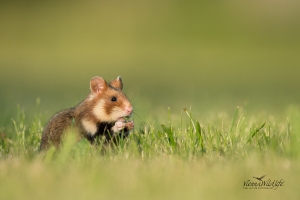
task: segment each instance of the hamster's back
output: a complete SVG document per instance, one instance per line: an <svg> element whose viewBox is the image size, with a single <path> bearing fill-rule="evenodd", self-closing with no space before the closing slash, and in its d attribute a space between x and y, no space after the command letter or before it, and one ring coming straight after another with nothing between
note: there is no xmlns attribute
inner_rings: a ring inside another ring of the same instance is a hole
<svg viewBox="0 0 300 200"><path fill-rule="evenodd" d="M74 108L70 108L70 109L65 110L58 113L54 116L51 119L46 126L43 132L41 141L40 150L42 150L47 149L50 145L54 145L55 147L59 147L64 132L72 125L72 121L75 119L75 115Z"/></svg>

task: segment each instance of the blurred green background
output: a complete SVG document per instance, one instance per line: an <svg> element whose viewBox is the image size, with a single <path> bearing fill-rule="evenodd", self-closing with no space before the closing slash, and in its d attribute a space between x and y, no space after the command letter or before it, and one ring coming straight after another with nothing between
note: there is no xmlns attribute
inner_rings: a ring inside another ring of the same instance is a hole
<svg viewBox="0 0 300 200"><path fill-rule="evenodd" d="M37 97L41 99L40 108L46 119L59 110L76 105L89 93L89 79L97 75L109 80L122 75L126 93L132 99L137 113L142 117L150 114L155 117L160 109L174 108L179 113L183 106L190 106L201 113L206 113L213 109L233 111L237 105L262 110L285 109L287 105L299 103L300 47L300 2L296 0L274 1L264 0L240 1L236 0L222 1L181 1L177 0L126 1L0 1L0 105L2 125L9 122L19 104L28 111L35 109Z"/></svg>

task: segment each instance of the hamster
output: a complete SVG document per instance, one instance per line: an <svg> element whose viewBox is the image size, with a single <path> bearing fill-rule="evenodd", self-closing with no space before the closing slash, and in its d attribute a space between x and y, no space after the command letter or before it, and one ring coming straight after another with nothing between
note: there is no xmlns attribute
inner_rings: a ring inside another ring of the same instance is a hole
<svg viewBox="0 0 300 200"><path fill-rule="evenodd" d="M126 122L124 119L130 117L133 112L133 108L130 102L124 93L122 92L123 86L122 80L120 76L108 83L102 78L97 76L90 79L90 94L80 103L75 107L68 109L62 111L53 116L45 127L42 136L40 146L40 151L46 150L53 144L57 149L62 141L64 134L71 128L80 134L78 135L85 138L92 144L94 144L99 136L104 136L106 141L116 141L117 135L125 137L129 136L129 132L134 126L134 122L130 121Z"/></svg>

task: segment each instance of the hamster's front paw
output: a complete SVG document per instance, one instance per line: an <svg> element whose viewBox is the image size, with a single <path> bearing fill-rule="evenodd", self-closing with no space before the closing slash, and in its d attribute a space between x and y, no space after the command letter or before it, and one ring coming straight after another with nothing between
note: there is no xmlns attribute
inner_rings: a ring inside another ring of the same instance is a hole
<svg viewBox="0 0 300 200"><path fill-rule="evenodd" d="M115 121L114 130L117 131L121 131L122 130L126 127L126 123L123 121L117 121L116 123Z"/></svg>
<svg viewBox="0 0 300 200"><path fill-rule="evenodd" d="M116 121L114 125L111 129L112 131L116 133L121 131L122 130L126 127L126 122L122 119L118 119L120 120Z"/></svg>
<svg viewBox="0 0 300 200"><path fill-rule="evenodd" d="M128 121L130 122L127 122L125 127L129 130L133 129L134 127L134 122L132 121Z"/></svg>

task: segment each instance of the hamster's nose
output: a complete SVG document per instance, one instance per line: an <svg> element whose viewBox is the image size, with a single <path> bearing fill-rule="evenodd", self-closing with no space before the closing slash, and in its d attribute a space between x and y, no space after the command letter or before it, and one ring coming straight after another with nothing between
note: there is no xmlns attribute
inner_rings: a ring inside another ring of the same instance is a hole
<svg viewBox="0 0 300 200"><path fill-rule="evenodd" d="M125 109L129 116L130 115L131 115L133 111L133 107L131 106L127 106Z"/></svg>

